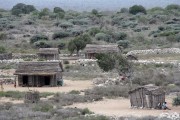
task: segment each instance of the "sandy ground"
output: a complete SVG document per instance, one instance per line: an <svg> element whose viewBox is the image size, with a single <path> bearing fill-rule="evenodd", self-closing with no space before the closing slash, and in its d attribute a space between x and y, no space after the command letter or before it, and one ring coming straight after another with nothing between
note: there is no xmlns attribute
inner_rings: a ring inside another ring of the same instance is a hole
<svg viewBox="0 0 180 120"><path fill-rule="evenodd" d="M79 81L74 81L68 80L64 80L64 86L58 87L29 87L29 88L28 90L28 87L21 87L17 86L15 89L13 84L11 85L3 85L4 89L4 91L29 91L30 88L30 90L36 90L40 92L55 92L53 93L60 92L69 92L73 90L79 90L77 91L84 90L90 88L94 87L93 86L93 85L92 81L86 81L88 80L82 81L83 80Z"/></svg>
<svg viewBox="0 0 180 120"><path fill-rule="evenodd" d="M140 109L131 109L130 107L130 103L129 99L120 98L116 99L106 99L102 101L99 101L91 103L82 103L74 104L70 106L67 107L87 108L94 112L94 113L109 116L114 116L118 117L125 116L135 116L139 117L152 115L150 116L157 116L163 113L173 113L175 112L180 113L180 107L173 107L171 102L172 100L172 98L168 98L166 99L169 107L170 107L171 110L164 110Z"/></svg>

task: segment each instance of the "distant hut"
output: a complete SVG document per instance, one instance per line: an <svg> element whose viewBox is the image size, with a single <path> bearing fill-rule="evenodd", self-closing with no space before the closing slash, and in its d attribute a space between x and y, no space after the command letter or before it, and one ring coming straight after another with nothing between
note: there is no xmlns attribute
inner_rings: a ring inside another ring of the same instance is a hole
<svg viewBox="0 0 180 120"><path fill-rule="evenodd" d="M20 62L17 69L14 74L18 76L18 85L21 86L35 87L48 86L57 86L58 84L58 82L62 81L62 73L63 69L62 68L62 64L58 62Z"/></svg>
<svg viewBox="0 0 180 120"><path fill-rule="evenodd" d="M0 60L7 60L12 59L12 53L1 53L0 56Z"/></svg>
<svg viewBox="0 0 180 120"><path fill-rule="evenodd" d="M99 53L116 53L120 52L120 50L118 46L119 45L99 45L91 44L87 44L85 50L85 58L88 59L94 59L96 54Z"/></svg>
<svg viewBox="0 0 180 120"><path fill-rule="evenodd" d="M157 108L157 107L159 103L163 104L161 103L165 102L165 93L163 89L159 87L155 86L152 86L148 85L150 86L145 86L139 87L129 92L131 107L135 107L139 108L137 107L148 108Z"/></svg>
<svg viewBox="0 0 180 120"><path fill-rule="evenodd" d="M38 53L37 54L39 59L50 60L59 60L59 49L57 48L40 48Z"/></svg>

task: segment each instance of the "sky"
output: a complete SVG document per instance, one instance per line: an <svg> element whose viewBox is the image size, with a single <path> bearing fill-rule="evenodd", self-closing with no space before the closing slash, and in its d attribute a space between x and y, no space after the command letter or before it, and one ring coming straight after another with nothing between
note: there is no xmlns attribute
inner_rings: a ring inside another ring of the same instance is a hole
<svg viewBox="0 0 180 120"><path fill-rule="evenodd" d="M55 7L61 7L66 10L70 10L85 11L89 11L93 9L104 10L111 10L109 11L116 10L114 11L118 10L123 7L129 7L136 4L138 5L142 5L147 8L158 7L156 6L163 7L164 7L170 4L179 4L180 6L180 0L0 0L0 8L7 9L11 9L15 4L19 3L23 3L33 5L38 9L42 9L46 7L52 9Z"/></svg>

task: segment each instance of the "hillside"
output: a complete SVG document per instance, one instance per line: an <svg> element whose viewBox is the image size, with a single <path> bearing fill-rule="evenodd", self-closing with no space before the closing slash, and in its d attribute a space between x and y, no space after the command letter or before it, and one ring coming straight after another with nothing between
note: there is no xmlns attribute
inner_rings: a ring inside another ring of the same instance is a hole
<svg viewBox="0 0 180 120"><path fill-rule="evenodd" d="M87 10L89 11L93 9L104 10L102 11L108 10L112 11L113 10L118 10L123 7L129 7L135 4L142 5L146 7L146 8L150 8L158 6L160 7L164 7L170 4L180 4L180 1L178 0L146 0L146 2L143 1L145 0L6 0L6 2L5 2L2 0L0 2L0 8L9 9L11 9L15 4L20 3L32 4L33 5L39 9L41 9L45 7L52 9L56 6L61 7L66 10L72 9L70 10L87 11Z"/></svg>

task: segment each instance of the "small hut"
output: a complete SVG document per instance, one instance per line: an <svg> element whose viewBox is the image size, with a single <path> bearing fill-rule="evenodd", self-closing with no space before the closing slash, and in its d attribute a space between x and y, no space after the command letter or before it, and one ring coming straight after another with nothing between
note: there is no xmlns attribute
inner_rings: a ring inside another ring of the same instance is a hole
<svg viewBox="0 0 180 120"><path fill-rule="evenodd" d="M85 50L85 58L88 59L94 59L96 54L99 53L116 53L120 52L120 50L118 46L119 45L99 45L91 44L87 44Z"/></svg>
<svg viewBox="0 0 180 120"><path fill-rule="evenodd" d="M61 82L62 80L62 73L63 69L62 68L62 64L58 62L20 62L17 69L14 74L18 76L18 81L17 81L19 86L21 86L25 87L25 86L29 87L33 87L50 86L57 86L60 80Z"/></svg>
<svg viewBox="0 0 180 120"><path fill-rule="evenodd" d="M161 105L164 101L165 103L165 93L163 89L159 87L155 86L148 85L146 86L142 86L135 89L129 92L131 107L142 108L157 108L158 104L161 103Z"/></svg>
<svg viewBox="0 0 180 120"><path fill-rule="evenodd" d="M39 59L50 60L59 60L59 49L57 48L40 48L38 53L37 54Z"/></svg>

